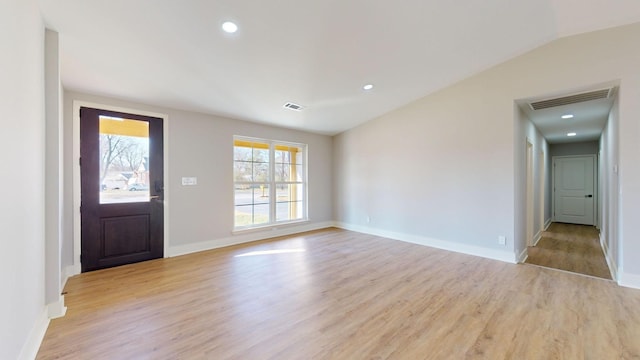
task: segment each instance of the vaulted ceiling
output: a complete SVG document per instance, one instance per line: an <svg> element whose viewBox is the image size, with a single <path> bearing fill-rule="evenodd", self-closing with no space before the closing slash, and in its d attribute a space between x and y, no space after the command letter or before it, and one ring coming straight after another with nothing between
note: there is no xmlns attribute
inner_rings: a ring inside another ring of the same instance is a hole
<svg viewBox="0 0 640 360"><path fill-rule="evenodd" d="M458 1L412 0L396 1L370 0L286 0L264 1L232 0L135 0L84 1L78 0L39 0L47 27L59 32L61 40L61 74L63 85L68 89L155 105L199 112L329 134L339 133L559 37L640 21L640 2L636 0L510 0ZM221 24L231 20L240 28L233 34L222 32ZM303 111L295 111L282 107L287 102L302 105ZM370 90L362 89L367 83L375 86Z"/></svg>

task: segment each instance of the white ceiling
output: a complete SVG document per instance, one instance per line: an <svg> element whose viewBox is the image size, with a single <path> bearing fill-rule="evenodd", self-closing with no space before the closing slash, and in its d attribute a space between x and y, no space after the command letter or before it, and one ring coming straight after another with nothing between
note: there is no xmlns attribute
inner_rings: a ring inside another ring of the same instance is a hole
<svg viewBox="0 0 640 360"><path fill-rule="evenodd" d="M233 0L108 0L39 0L47 27L59 32L61 37L61 73L63 85L68 89L145 103L330 134L339 133L559 37L640 21L640 0L510 0L458 1L412 0L394 1L372 0L285 0L263 1ZM221 32L220 25L228 19L238 23L239 31L232 35ZM287 101L306 107L301 113L282 108ZM376 85L372 91L361 90L367 82Z"/></svg>
<svg viewBox="0 0 640 360"><path fill-rule="evenodd" d="M515 101L549 143L553 144L588 141L595 141L599 139L603 129L606 124L617 93L615 85L609 84L590 89L586 89L581 91ZM573 95L580 93L604 89L614 87L610 97L606 98L536 110L532 109L529 104L533 102ZM574 115L568 119L562 119L562 115ZM569 137L567 133L574 133L577 135Z"/></svg>

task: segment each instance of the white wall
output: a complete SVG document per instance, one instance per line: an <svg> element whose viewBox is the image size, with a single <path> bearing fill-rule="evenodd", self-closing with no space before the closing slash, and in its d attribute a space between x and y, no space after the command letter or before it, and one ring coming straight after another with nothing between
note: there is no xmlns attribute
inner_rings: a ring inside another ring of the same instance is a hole
<svg viewBox="0 0 640 360"><path fill-rule="evenodd" d="M560 39L405 106L368 123L341 134L335 138L335 209L337 220L346 224L372 230L379 230L441 240L454 246L469 245L493 251L506 250L514 254L517 246L513 239L521 232L516 225L517 206L514 185L521 175L523 157L517 155L515 137L513 101L542 95L559 94L586 89L620 80L621 87L619 112L620 178L623 199L621 216L622 236L620 244L624 250L623 266L630 283L640 284L640 263L630 261L640 254L640 223L635 219L640 202L640 157L639 127L640 107L640 72L637 67L640 62L640 23L626 26ZM507 247L501 248L496 242L498 235L507 235ZM371 215L371 222L366 224L366 215Z"/></svg>
<svg viewBox="0 0 640 360"><path fill-rule="evenodd" d="M0 253L0 284L2 288L0 299L0 359L28 358L34 355L46 325L44 268L45 264L44 249L44 143L44 30L36 0L8 0L0 2L0 23L2 27L0 34L0 46L3 50L0 59L1 78L0 85L0 106L2 110L0 138L0 152L2 160L3 175L0 179L0 224L3 249Z"/></svg>
<svg viewBox="0 0 640 360"><path fill-rule="evenodd" d="M527 220L526 201L526 180L526 161L527 157L526 150L527 139L533 146L532 152L533 158L533 206L532 213L533 229L532 233L535 242L540 238L544 226L551 214L548 202L541 203L541 191L548 193L550 189L550 184L546 182L546 173L550 172L550 163L547 159L550 152L549 145L540 132L521 109L516 106L515 136L515 163L516 171L514 180L515 194L515 202L514 206L515 216L515 230L514 239L515 245L514 249L519 261L523 261L527 246L526 229ZM545 207L545 218L541 219L541 206ZM544 174L540 172L541 162L545 167ZM540 153L544 152L544 159ZM540 182L545 182L544 186ZM543 194L545 199L548 197Z"/></svg>
<svg viewBox="0 0 640 360"><path fill-rule="evenodd" d="M179 254L279 235L283 231L298 231L330 225L333 218L331 205L332 193L332 141L331 137L190 112L150 106L74 92L65 92L65 134L71 134L70 129L73 125L72 109L74 100L152 112L168 115L168 141L165 145L165 154L168 158L169 183L165 185L168 195L165 199L168 209L169 255ZM278 226L278 231L268 230L237 234L233 232L233 135L238 135L304 143L308 145L309 216L311 221L303 226L295 227ZM181 186L182 176L194 176L198 178L197 186ZM64 244L65 259L73 258L72 240ZM74 162L71 153L65 148L65 159L69 162ZM64 213L72 217L72 208L68 207ZM71 171L67 166L65 172Z"/></svg>

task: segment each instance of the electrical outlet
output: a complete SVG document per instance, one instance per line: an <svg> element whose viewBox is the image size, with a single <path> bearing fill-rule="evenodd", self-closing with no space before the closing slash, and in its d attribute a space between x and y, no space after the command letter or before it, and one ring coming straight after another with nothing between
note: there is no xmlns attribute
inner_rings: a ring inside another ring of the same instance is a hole
<svg viewBox="0 0 640 360"><path fill-rule="evenodd" d="M498 244L500 245L504 245L502 246L506 245L506 237L504 236L499 236L498 239Z"/></svg>

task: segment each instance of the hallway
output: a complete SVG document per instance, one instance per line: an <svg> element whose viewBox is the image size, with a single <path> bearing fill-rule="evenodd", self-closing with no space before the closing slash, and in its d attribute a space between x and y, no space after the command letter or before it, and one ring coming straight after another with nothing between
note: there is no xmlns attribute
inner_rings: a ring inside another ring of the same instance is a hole
<svg viewBox="0 0 640 360"><path fill-rule="evenodd" d="M612 280L611 275L600 243L597 229L592 226L558 223L552 223L547 230L543 232L542 237L536 246L528 248L528 257L525 263L577 273Z"/></svg>

